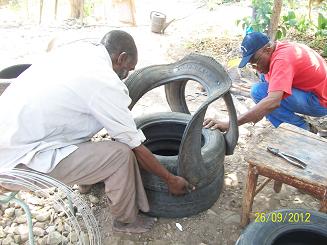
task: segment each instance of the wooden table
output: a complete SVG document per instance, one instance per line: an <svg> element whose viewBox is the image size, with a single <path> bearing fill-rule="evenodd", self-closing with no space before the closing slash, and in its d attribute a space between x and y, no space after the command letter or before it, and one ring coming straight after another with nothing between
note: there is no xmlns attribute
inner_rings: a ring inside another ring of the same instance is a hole
<svg viewBox="0 0 327 245"><path fill-rule="evenodd" d="M294 126L282 126L281 128L270 130L267 134L259 135L260 139L250 145L245 159L249 164L246 182L246 187L243 198L241 222L241 226L245 226L249 223L254 197L269 181L274 180L274 190L279 193L283 183L290 185L311 195L320 200L320 211L327 212L327 140L323 138ZM307 163L307 167L303 169L293 166L285 160L279 157L274 155L267 151L267 146L277 148L284 152L297 156ZM259 174L268 178L257 189L257 182Z"/></svg>

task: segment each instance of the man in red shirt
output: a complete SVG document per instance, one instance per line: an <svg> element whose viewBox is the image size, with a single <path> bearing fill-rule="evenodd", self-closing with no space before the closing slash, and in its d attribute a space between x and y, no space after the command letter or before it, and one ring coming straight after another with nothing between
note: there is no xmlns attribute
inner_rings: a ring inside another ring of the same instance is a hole
<svg viewBox="0 0 327 245"><path fill-rule="evenodd" d="M321 117L327 115L327 63L318 53L306 46L301 44L289 42L272 42L265 34L258 32L253 32L246 35L243 40L241 47L243 57L239 65L239 69L243 67L248 63L256 70L260 73L260 82L252 86L251 91L251 95L256 105L247 112L238 117L238 126L250 122L256 123L265 116L276 128L282 123L288 123L310 131L310 126L300 114L316 117ZM227 130L229 126L229 122L223 122L210 118L204 121L205 128Z"/></svg>

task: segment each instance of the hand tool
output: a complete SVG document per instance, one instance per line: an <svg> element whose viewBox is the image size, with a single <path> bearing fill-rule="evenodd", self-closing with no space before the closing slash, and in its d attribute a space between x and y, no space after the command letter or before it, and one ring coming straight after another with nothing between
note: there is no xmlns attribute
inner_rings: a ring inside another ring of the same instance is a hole
<svg viewBox="0 0 327 245"><path fill-rule="evenodd" d="M307 164L300 159L296 157L286 153L280 151L279 149L267 146L267 151L286 160L289 163L300 168L305 169L307 165Z"/></svg>

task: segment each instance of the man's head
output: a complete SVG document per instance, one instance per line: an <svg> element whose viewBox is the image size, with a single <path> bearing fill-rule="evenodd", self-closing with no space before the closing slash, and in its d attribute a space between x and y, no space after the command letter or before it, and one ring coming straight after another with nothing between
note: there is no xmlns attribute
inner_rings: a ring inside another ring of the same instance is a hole
<svg viewBox="0 0 327 245"><path fill-rule="evenodd" d="M253 32L246 35L243 40L241 46L242 55L242 59L239 65L239 68L243 68L247 63L250 63L254 69L261 73L265 74L269 72L269 68L271 55L273 51L273 43L269 41L269 38L265 34L258 32Z"/></svg>
<svg viewBox="0 0 327 245"><path fill-rule="evenodd" d="M119 30L114 30L109 32L102 38L101 42L107 50L110 56L112 63L113 69L120 79L125 79L128 75L129 71L134 70L138 60L137 49L133 37L129 34L123 31Z"/></svg>

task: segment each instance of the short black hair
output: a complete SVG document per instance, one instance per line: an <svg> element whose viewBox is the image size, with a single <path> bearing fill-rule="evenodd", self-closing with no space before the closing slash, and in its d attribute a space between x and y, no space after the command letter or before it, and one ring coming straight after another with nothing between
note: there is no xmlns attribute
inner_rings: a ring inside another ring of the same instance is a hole
<svg viewBox="0 0 327 245"><path fill-rule="evenodd" d="M134 41L133 37L128 33L124 31L120 30L113 30L105 34L101 41L101 44L103 44L107 50L112 59L114 55L118 55L122 53L122 52L126 52L127 54L128 55L134 58L138 57L137 56L137 48Z"/></svg>

